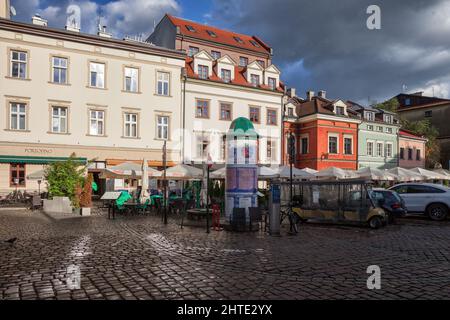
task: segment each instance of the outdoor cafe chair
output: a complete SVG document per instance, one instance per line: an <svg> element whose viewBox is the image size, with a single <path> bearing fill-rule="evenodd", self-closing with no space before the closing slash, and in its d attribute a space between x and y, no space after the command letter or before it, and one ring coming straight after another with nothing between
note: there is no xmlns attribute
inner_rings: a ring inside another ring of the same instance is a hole
<svg viewBox="0 0 450 320"><path fill-rule="evenodd" d="M245 232L246 226L246 212L245 208L233 208L233 214L232 212L231 222L232 230L235 231L239 231L243 227Z"/></svg>

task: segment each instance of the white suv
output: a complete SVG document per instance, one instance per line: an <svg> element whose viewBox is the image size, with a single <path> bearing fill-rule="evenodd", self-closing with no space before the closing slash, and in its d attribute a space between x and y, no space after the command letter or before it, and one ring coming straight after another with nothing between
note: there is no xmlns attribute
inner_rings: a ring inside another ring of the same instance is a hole
<svg viewBox="0 0 450 320"><path fill-rule="evenodd" d="M404 201L408 213L426 213L431 219L439 221L446 219L449 213L450 203L450 188L441 185L426 183L406 183L402 184L396 185L388 189L397 192Z"/></svg>

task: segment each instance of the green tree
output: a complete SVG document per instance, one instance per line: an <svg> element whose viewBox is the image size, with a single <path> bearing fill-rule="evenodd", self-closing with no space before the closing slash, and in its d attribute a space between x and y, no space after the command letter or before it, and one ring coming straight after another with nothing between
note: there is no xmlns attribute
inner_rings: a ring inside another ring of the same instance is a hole
<svg viewBox="0 0 450 320"><path fill-rule="evenodd" d="M67 161L55 162L48 166L45 173L45 177L47 182L49 195L50 198L57 197L68 197L71 201L76 208L79 201L76 196L76 189L77 185L83 185L84 177L85 167L80 167L80 163L75 158L77 157L73 153Z"/></svg>
<svg viewBox="0 0 450 320"><path fill-rule="evenodd" d="M371 105L374 107L391 112L397 112L399 105L399 103L397 99L395 98L393 98L391 99L381 103Z"/></svg>

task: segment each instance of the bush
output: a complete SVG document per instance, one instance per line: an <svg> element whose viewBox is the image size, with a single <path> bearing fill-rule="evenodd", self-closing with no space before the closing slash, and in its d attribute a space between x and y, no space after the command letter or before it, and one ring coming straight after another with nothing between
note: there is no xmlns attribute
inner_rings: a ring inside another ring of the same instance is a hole
<svg viewBox="0 0 450 320"><path fill-rule="evenodd" d="M75 156L73 153L67 161L56 162L48 166L45 173L45 177L47 182L47 186L50 199L54 197L67 197L71 200L74 207L79 207L78 201L76 198L76 187L83 184L85 167L80 168L80 164L75 160Z"/></svg>

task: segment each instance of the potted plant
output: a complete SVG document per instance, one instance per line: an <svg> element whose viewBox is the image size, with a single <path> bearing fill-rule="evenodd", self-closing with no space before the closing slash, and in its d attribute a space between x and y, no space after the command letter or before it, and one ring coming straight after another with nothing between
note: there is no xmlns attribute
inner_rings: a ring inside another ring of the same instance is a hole
<svg viewBox="0 0 450 320"><path fill-rule="evenodd" d="M84 216L90 216L91 214L92 202L92 188L93 178L92 174L89 174L84 184L83 190L82 190L80 198L81 215Z"/></svg>

